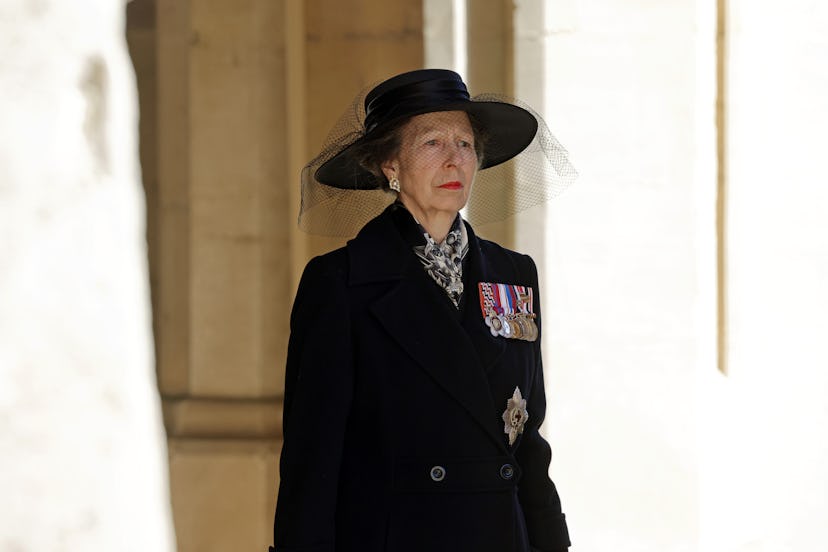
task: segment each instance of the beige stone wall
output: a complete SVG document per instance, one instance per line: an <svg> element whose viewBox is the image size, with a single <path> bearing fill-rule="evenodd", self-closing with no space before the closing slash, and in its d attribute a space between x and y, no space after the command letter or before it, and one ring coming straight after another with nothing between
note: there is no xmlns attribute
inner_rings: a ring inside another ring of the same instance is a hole
<svg viewBox="0 0 828 552"><path fill-rule="evenodd" d="M303 94L307 99L305 124L307 143L304 160L317 153L332 125L350 104L358 92L393 74L423 67L423 20L421 0L408 0L393 2L379 2L375 0L349 0L345 2L334 0L309 0L304 2L306 35L304 63L305 75ZM297 239L304 244L306 258L342 245L344 240L301 235Z"/></svg>
<svg viewBox="0 0 828 552"><path fill-rule="evenodd" d="M317 151L330 127L359 90L388 75L422 66L422 13L419 1L380 3L368 1L226 0L135 0L129 5L128 36L141 94L141 153L148 204L149 239L159 381L169 442L172 497L179 551L263 550L271 541L281 426L281 406L289 314L296 283L307 258L340 245L341 241L310 237L296 231L299 169Z"/></svg>
<svg viewBox="0 0 828 552"><path fill-rule="evenodd" d="M495 92L515 96L514 79L515 66L513 57L514 51L513 19L514 5L513 0L466 0L467 52L467 72L464 76L472 95L485 92ZM477 233L506 247L514 247L514 219L474 227ZM504 182L500 202L513 203L513 187Z"/></svg>

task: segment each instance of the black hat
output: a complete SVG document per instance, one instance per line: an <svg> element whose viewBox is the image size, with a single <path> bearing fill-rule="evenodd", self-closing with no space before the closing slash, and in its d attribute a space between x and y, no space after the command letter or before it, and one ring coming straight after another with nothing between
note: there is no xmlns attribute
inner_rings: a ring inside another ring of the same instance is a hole
<svg viewBox="0 0 828 552"><path fill-rule="evenodd" d="M400 74L359 93L332 128L318 155L306 164L301 173L301 202L298 220L300 229L313 234L349 237L398 198L397 193L389 189L382 174L374 174L360 163L372 141L379 139L411 117L425 113L460 110L468 113L475 131L484 136L477 144L479 168L486 169L476 173L465 216L474 224L484 224L501 220L554 197L567 188L577 175L565 149L552 134L542 116L521 100L494 93L484 93L470 98L466 87L459 75L453 71L437 69L423 69Z"/></svg>
<svg viewBox="0 0 828 552"><path fill-rule="evenodd" d="M376 189L382 186L383 182L358 162L353 154L364 141L380 135L395 125L413 116L432 112L449 111L466 111L486 135L480 169L496 166L516 156L531 143L538 129L538 122L533 114L517 105L496 101L482 101L470 98L466 85L458 74L450 70L436 69L423 69L400 74L379 84L366 95L364 103L365 114L363 134L321 165L315 172L315 177L318 182L332 187L346 189Z"/></svg>

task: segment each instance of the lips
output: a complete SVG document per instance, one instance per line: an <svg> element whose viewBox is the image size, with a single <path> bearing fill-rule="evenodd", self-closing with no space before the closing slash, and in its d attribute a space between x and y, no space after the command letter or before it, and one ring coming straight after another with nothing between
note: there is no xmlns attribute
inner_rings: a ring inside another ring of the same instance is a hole
<svg viewBox="0 0 828 552"><path fill-rule="evenodd" d="M458 190L462 188L464 186L458 181L452 181L439 186L439 188L443 189L452 190Z"/></svg>

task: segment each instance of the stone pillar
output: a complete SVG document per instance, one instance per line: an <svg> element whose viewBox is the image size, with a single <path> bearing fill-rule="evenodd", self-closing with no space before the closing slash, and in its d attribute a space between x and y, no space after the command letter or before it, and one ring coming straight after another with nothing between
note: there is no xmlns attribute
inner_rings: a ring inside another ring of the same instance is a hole
<svg viewBox="0 0 828 552"><path fill-rule="evenodd" d="M263 550L272 540L272 522L277 485L283 385L289 314L297 280L308 258L344 242L306 236L296 230L300 168L317 152L331 126L359 90L378 79L422 65L422 16L419 0L380 4L368 1L294 0L134 0L129 30L144 108L142 157L152 227L150 233L159 378L170 450L172 496L179 548L183 551Z"/></svg>
<svg viewBox="0 0 828 552"><path fill-rule="evenodd" d="M514 58L513 33L514 0L466 0L467 28L467 83L474 92L498 92L506 94L513 94L514 74Z"/></svg>
<svg viewBox="0 0 828 552"><path fill-rule="evenodd" d="M170 551L174 549L160 408L153 367L144 227L144 203L140 188L135 129L137 99L123 35L124 3L101 0L79 0L71 2L3 2L0 8L0 254L0 488L4 497L0 509L0 549L7 551L49 550L98 552L118 550Z"/></svg>
<svg viewBox="0 0 828 552"><path fill-rule="evenodd" d="M157 242L152 258L156 275L156 315L159 380L169 441L172 497L180 550L259 550L269 543L275 497L283 370L291 295L289 182L294 182L286 168L285 34L284 1L260 0L214 2L159 0L155 6L157 79L157 168L158 187L152 196Z"/></svg>
<svg viewBox="0 0 828 552"><path fill-rule="evenodd" d="M318 152L327 134L359 91L398 73L423 67L423 15L422 0L403 0L392 2L378 2L370 0L308 0L305 4L306 29L305 64L307 150L306 161ZM298 238L304 241L306 249L305 259L343 244L345 240L302 235Z"/></svg>
<svg viewBox="0 0 828 552"><path fill-rule="evenodd" d="M467 28L467 52L468 52L466 81L472 95L487 92L499 93L511 96L515 95L514 84L514 0L466 0ZM475 226L477 233L506 247L514 247L515 229L514 218L503 221ZM512 178L503 183L498 200L504 203L512 203L514 190ZM541 233L535 232L536 238Z"/></svg>

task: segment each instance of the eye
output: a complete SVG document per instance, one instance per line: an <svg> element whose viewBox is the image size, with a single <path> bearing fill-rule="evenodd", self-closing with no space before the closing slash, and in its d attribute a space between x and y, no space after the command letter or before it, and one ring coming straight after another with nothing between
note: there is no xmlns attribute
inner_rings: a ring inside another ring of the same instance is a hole
<svg viewBox="0 0 828 552"><path fill-rule="evenodd" d="M458 143L459 146L463 148L469 148L473 147L473 144L471 142L464 140L460 140Z"/></svg>
<svg viewBox="0 0 828 552"><path fill-rule="evenodd" d="M437 139L430 139L425 142L427 144L425 145L434 146L439 145L439 140Z"/></svg>

